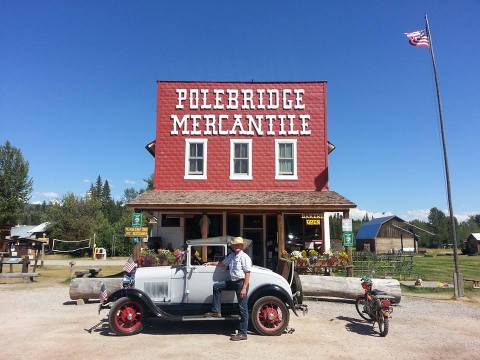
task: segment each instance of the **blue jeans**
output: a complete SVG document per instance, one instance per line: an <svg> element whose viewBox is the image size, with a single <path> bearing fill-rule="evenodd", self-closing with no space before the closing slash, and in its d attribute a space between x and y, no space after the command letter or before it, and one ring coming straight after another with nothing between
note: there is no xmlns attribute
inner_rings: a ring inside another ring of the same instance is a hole
<svg viewBox="0 0 480 360"><path fill-rule="evenodd" d="M212 312L221 312L221 294L222 290L235 290L240 310L240 331L242 335L247 335L248 323L248 309L247 296L241 298L240 293L243 286L243 279L236 281L230 281L214 283L213 288L213 297Z"/></svg>

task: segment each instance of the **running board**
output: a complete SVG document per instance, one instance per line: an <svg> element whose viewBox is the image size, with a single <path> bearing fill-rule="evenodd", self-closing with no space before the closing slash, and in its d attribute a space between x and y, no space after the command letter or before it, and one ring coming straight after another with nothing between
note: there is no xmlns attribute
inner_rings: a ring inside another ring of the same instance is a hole
<svg viewBox="0 0 480 360"><path fill-rule="evenodd" d="M191 316L182 316L180 321L222 321L220 320L227 321L231 321L236 320L236 321L240 320L240 316L238 315L232 315L218 318L216 317L206 317L202 315L195 315Z"/></svg>

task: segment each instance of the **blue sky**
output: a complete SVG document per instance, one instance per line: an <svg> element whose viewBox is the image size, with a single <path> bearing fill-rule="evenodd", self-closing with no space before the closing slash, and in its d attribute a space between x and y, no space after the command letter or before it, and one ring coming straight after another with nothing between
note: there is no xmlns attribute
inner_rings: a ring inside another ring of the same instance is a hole
<svg viewBox="0 0 480 360"><path fill-rule="evenodd" d="M478 69L480 28L479 24L480 2L473 1L340 1L336 2L252 1L233 2L217 1L166 2L150 1L0 1L0 143L8 140L21 149L29 162L34 183L33 201L56 198L69 191L82 195L98 174L110 181L114 196L120 198L125 187L143 187L141 179L153 172L153 160L143 146L155 136L156 80L328 80L328 138L338 147L330 156L330 187L357 203L361 211L396 213L408 218L423 217L430 207L447 208L440 138L432 70L428 49L410 47L402 33L422 28L424 12L429 14L439 70L444 107L455 213L462 219L470 213L480 213L480 146L480 73Z"/></svg>

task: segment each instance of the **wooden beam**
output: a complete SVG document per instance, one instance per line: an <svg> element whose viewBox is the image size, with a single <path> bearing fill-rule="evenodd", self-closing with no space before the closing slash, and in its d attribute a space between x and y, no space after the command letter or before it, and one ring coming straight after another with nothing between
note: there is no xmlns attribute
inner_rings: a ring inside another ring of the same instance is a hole
<svg viewBox="0 0 480 360"><path fill-rule="evenodd" d="M227 236L227 213L228 212L224 211L222 213L222 234L223 236Z"/></svg>
<svg viewBox="0 0 480 360"><path fill-rule="evenodd" d="M284 217L283 213L279 213L278 215L277 213L277 222L278 242L278 256L280 260L282 252L285 250L285 242L284 221Z"/></svg>
<svg viewBox="0 0 480 360"><path fill-rule="evenodd" d="M263 214L262 217L263 228L262 237L263 256L263 267L266 267L266 255L267 257L266 250L266 234L267 230L266 225L266 221L267 219L266 214Z"/></svg>
<svg viewBox="0 0 480 360"><path fill-rule="evenodd" d="M207 239L208 237L208 232L209 228L208 223L208 216L204 213L202 216L201 223L202 221L201 227L201 231L202 239ZM206 262L208 261L207 258L208 253L207 252L207 246L202 246L201 254L202 260L202 261Z"/></svg>

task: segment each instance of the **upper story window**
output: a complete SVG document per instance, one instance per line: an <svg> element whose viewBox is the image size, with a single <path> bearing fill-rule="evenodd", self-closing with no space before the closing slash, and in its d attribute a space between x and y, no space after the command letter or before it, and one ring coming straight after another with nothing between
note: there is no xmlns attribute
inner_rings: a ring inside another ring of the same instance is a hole
<svg viewBox="0 0 480 360"><path fill-rule="evenodd" d="M297 174L297 139L285 139L279 140L278 138L275 142L275 179L280 180L294 180L298 179Z"/></svg>
<svg viewBox="0 0 480 360"><path fill-rule="evenodd" d="M207 139L185 139L186 143L185 158L185 179L207 179Z"/></svg>
<svg viewBox="0 0 480 360"><path fill-rule="evenodd" d="M230 179L235 180L252 180L252 139L230 139Z"/></svg>

